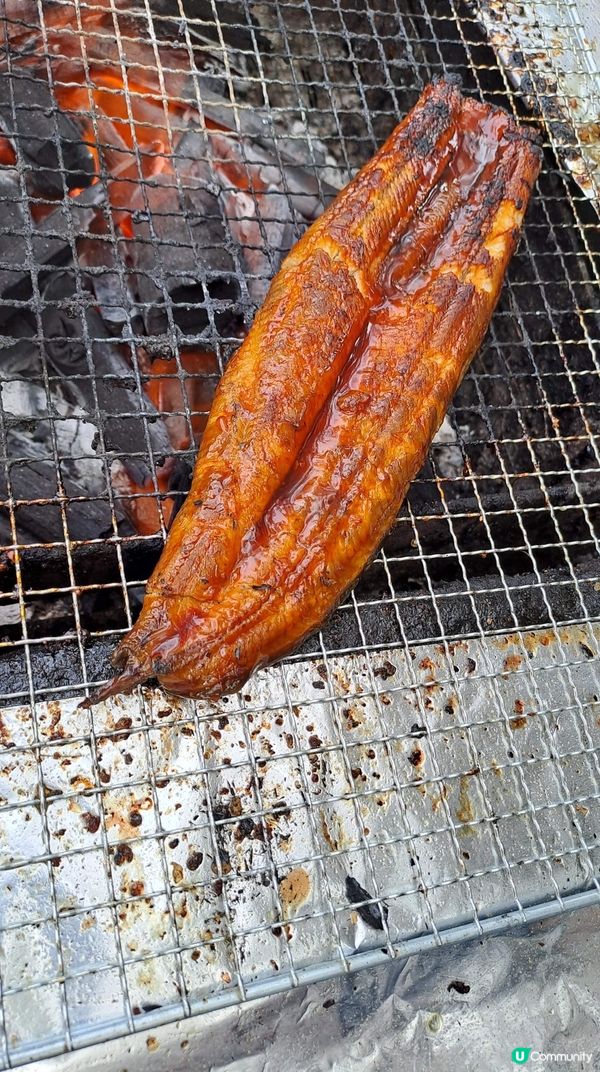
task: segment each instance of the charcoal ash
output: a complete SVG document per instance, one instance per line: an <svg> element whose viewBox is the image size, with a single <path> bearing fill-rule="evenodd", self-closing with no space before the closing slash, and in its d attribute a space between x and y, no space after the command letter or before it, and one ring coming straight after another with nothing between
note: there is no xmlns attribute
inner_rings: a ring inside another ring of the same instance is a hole
<svg viewBox="0 0 600 1072"><path fill-rule="evenodd" d="M18 540L23 543L64 540L64 521L60 509L50 500L67 496L66 518L70 539L83 540L109 534L113 529L108 487L115 473L123 471L133 487L151 487L153 480L150 458L159 463L172 453L166 426L151 402L137 387L135 373L123 344L111 337L97 310L77 297L74 271L62 269L53 273L42 292L44 303L41 315L43 342L39 338L34 318L18 313L7 326L4 346L0 353L2 376L0 384L4 431L0 462L0 498L25 501L17 509ZM182 459L174 459L169 476L177 493L189 481L189 468ZM0 508L0 537L5 544L12 543L9 510ZM134 532L117 502L116 519L123 534Z"/></svg>
<svg viewBox="0 0 600 1072"><path fill-rule="evenodd" d="M108 460L119 459L137 484L143 484L151 476L148 464L137 459L150 449L154 458L166 457L170 452L170 444L165 427L154 407L137 387L134 369L126 357L122 344L112 339L99 313L78 298L74 272L63 271L54 274L44 292L45 306L42 313L44 344L49 368L60 380L66 399L93 419L97 413L96 424L104 439L104 450L96 436L97 448Z"/></svg>
<svg viewBox="0 0 600 1072"><path fill-rule="evenodd" d="M105 464L94 448L96 425L69 400L59 384L48 394L43 377L41 347L37 341L21 338L18 343L2 351L3 375L1 387L3 418L2 441L0 449L0 497L5 501L23 500L23 504L14 508L18 543L64 541L65 536L58 495L64 493L71 501L68 506L69 532L72 539L88 539L111 531L111 517L108 499ZM13 542L8 504L0 507L0 538L5 545Z"/></svg>
<svg viewBox="0 0 600 1072"><path fill-rule="evenodd" d="M60 385L49 395L44 382L40 344L33 336L33 327L22 322L13 326L22 337L1 352L3 378L1 385L3 424L0 448L0 496L4 502L22 500L14 509L18 543L65 541L64 526L58 496L63 492L72 502L69 508L69 528L72 539L86 539L111 530L111 521L104 463L92 446L97 428L66 396ZM0 507L0 538L5 546L13 543L9 505ZM24 335L28 325L31 338Z"/></svg>

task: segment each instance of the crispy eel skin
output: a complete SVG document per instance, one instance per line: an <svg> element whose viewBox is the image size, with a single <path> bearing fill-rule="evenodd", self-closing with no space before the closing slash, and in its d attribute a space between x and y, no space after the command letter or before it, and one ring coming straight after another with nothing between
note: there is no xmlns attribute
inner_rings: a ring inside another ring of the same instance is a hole
<svg viewBox="0 0 600 1072"><path fill-rule="evenodd" d="M155 675L168 690L184 695L213 698L238 688L255 669L291 651L327 617L376 551L394 519L411 479L417 473L451 400L486 331L498 297L540 163L540 150L506 113L469 99L460 101L450 156L397 238L392 252L370 254L377 263L369 283L370 310L365 321L353 318L353 344L338 368L336 379L309 409L313 420L299 447L289 449L260 508L245 504L236 550L228 545L227 573L210 599L169 599L168 625L127 638L116 659L126 669L93 699L105 697ZM267 393L262 401L259 436L271 435L275 416ZM328 228L343 242L355 216L344 212L332 218ZM237 441L238 459L234 482L244 467L243 450ZM296 249L291 255L297 272L304 262ZM202 530L195 532L192 547L202 540ZM376 212L376 199L362 202Z"/></svg>

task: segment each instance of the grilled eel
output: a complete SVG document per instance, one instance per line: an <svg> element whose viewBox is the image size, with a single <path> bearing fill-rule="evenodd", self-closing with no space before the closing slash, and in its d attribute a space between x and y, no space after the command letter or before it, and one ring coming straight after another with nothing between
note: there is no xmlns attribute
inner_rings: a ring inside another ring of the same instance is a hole
<svg viewBox="0 0 600 1072"><path fill-rule="evenodd" d="M325 620L378 548L487 329L540 165L540 149L506 112L461 96L454 84L440 82L426 89L416 106L381 149L304 236L285 261L250 332L223 375L200 450L190 494L171 531L161 559L151 579L140 620L115 651L114 662L122 671L92 698L91 703L154 677L175 694L213 698L239 688L255 669L286 654Z"/></svg>

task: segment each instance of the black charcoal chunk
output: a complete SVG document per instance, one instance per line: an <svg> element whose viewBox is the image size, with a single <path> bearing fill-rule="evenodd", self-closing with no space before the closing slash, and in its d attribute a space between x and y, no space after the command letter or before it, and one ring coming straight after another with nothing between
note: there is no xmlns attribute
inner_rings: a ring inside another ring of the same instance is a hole
<svg viewBox="0 0 600 1072"><path fill-rule="evenodd" d="M361 886L353 876L347 875L345 882L346 895L350 903L357 906L356 911L364 923L374 929L379 930L384 930L384 922L387 918L388 910L386 905L381 901L381 907L378 903L366 904L361 903L372 899L371 895Z"/></svg>
<svg viewBox="0 0 600 1072"><path fill-rule="evenodd" d="M29 75L3 73L0 82L0 120L5 132L15 144L25 162L31 169L28 175L29 184L34 191L46 196L62 196L66 190L89 186L95 174L94 159L75 122L57 106L47 82Z"/></svg>
<svg viewBox="0 0 600 1072"><path fill-rule="evenodd" d="M23 289L23 278L29 279L29 273L26 267L26 257L25 236L27 228L22 189L18 174L15 169L5 167L0 169L0 296L11 295ZM11 307L0 306L0 314L10 315L12 311ZM27 298L27 287L23 296Z"/></svg>
<svg viewBox="0 0 600 1072"><path fill-rule="evenodd" d="M32 225L32 246L34 262L39 265L64 263L68 260L72 260L74 247L77 239L88 231L95 221L107 196L102 184L98 183L81 192L77 197L67 198L52 212L40 222Z"/></svg>
<svg viewBox="0 0 600 1072"><path fill-rule="evenodd" d="M133 301L133 297L129 290L128 279L121 255L121 251L103 213L98 213L90 228L92 232L80 238L77 242L77 257L80 267L85 270L86 276L104 322L118 334L131 316Z"/></svg>
<svg viewBox="0 0 600 1072"><path fill-rule="evenodd" d="M46 269L67 264L72 258L75 239L88 231L100 212L100 207L106 196L100 183L85 190L75 198L68 198L40 222L33 222L24 201L17 173L12 169L0 169L0 298L4 299L0 307L0 323L5 323L15 313L10 301L27 302L33 300L32 267L37 273L39 287L43 288L47 275Z"/></svg>
<svg viewBox="0 0 600 1072"><path fill-rule="evenodd" d="M233 114L230 102L202 83L199 89L205 117L226 128L234 126L238 134L236 140L241 158L255 162L260 166L265 185L272 185L286 193L295 212L306 220L314 220L336 195L338 191L305 167L303 162L315 158L318 166L322 168L326 162L311 139L296 136L288 138L274 135L271 116L264 110L246 107L238 107ZM191 139L203 138L206 147L206 136L193 128L184 134L179 144L189 148ZM190 98L194 103L196 98L193 94ZM198 155L206 156L206 150Z"/></svg>
<svg viewBox="0 0 600 1072"><path fill-rule="evenodd" d="M63 542L65 538L64 519L58 496L56 464L54 460L35 460L11 462L0 456L0 500L8 501L9 485L12 501L24 500L24 504L13 506L18 543L43 542ZM72 540L84 540L108 534L111 530L111 515L106 485L103 490L103 499L97 485L102 482L102 474L98 473L91 487L87 476L78 477L74 466L60 466L62 489L68 498L75 501L69 504L66 515L69 535ZM11 455L21 452L27 433L27 425L14 425L8 437ZM11 543L8 508L0 506L0 538Z"/></svg>
<svg viewBox="0 0 600 1072"><path fill-rule="evenodd" d="M295 209L280 167L273 163L265 151L249 142L214 132L208 137L202 130L192 129L183 134L176 152L176 166L183 187L209 182L219 190L219 209L225 221L229 248L246 276L248 292L255 305L261 304L272 278L276 273L283 259L305 227L305 221Z"/></svg>
<svg viewBox="0 0 600 1072"><path fill-rule="evenodd" d="M207 300L225 309L238 300L239 290L234 261L228 247L228 241L218 196L208 182L193 177L180 185L171 173L157 175L144 191L136 191L135 199L140 201L138 214L133 213L133 238L125 243L128 258L135 271L135 286L147 334L157 335L167 331L170 325L165 304L165 294L169 297L174 324L184 330L203 331L209 322Z"/></svg>

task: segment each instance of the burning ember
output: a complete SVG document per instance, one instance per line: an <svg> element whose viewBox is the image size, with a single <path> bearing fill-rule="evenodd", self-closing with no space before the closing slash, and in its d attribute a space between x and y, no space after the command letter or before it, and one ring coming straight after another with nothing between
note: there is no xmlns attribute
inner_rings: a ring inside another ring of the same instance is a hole
<svg viewBox="0 0 600 1072"><path fill-rule="evenodd" d="M0 138L0 322L4 337L0 384L5 429L0 480L0 539L7 549L16 543L65 542L65 523L71 543L109 535L151 535L167 527L188 486L191 462L220 372L215 350L231 350L242 335L280 262L306 224L321 208L313 180L295 164L282 166L258 134L227 128L231 109L208 89L199 54L142 40L133 21L126 36L127 56L120 55L113 24L114 7L105 0L77 11L69 3L45 4L43 32L36 5L9 0L1 71ZM160 48L160 76L153 49Z"/></svg>

